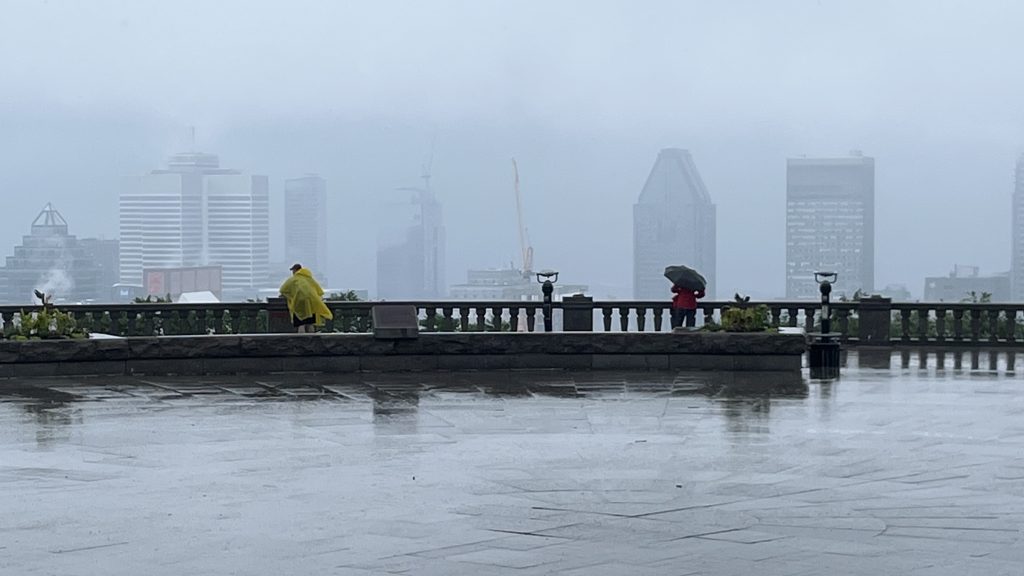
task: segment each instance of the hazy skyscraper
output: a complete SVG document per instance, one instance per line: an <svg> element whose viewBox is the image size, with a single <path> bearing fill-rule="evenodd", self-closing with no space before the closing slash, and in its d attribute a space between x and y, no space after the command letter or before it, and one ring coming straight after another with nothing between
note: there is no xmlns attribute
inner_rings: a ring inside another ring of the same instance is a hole
<svg viewBox="0 0 1024 576"><path fill-rule="evenodd" d="M34 291L39 290L59 301L81 301L100 298L110 293L110 286L100 286L100 269L96 261L77 238L69 233L68 222L48 203L31 224L30 234L23 237L22 244L16 247L13 255L6 258L6 265L0 269L0 302L19 304L38 303L34 296Z"/></svg>
<svg viewBox="0 0 1024 576"><path fill-rule="evenodd" d="M268 272L269 250L269 196L267 176L247 176L236 170L220 168L217 156L203 153L186 153L172 156L166 169L156 170L129 183L120 198L121 283L141 285L144 269L221 265L223 272L224 292L246 293L266 282Z"/></svg>
<svg viewBox="0 0 1024 576"><path fill-rule="evenodd" d="M308 175L303 177L285 180L285 257L288 264L299 263L311 270L322 283L327 283L326 275L327 261L326 183L324 179L315 175Z"/></svg>
<svg viewBox="0 0 1024 576"><path fill-rule="evenodd" d="M386 193L381 200L380 228L378 239L377 266L377 297L383 299L439 298L445 296L445 255L446 243L441 204L429 187L422 188L403 188Z"/></svg>
<svg viewBox="0 0 1024 576"><path fill-rule="evenodd" d="M1024 301L1024 153L1017 160L1015 175L1015 187L1012 199L1012 227L1011 297L1014 302Z"/></svg>
<svg viewBox="0 0 1024 576"><path fill-rule="evenodd" d="M872 291L874 282L874 159L854 151L849 158L787 159L787 210L786 233L787 260L786 275L786 297L792 299L820 299L820 294L813 272L825 271L838 273L837 291L851 295L857 290Z"/></svg>
<svg viewBox="0 0 1024 576"><path fill-rule="evenodd" d="M699 270L708 282L707 295L714 298L716 271L716 209L688 151L670 148L661 150L634 207L634 295L637 299L664 300L671 298L670 284L663 275L665 266L684 264Z"/></svg>

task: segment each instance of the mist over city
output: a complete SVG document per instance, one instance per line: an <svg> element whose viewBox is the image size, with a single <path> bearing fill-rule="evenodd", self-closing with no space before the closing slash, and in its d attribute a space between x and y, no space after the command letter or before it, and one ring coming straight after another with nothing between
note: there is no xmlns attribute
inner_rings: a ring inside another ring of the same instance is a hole
<svg viewBox="0 0 1024 576"><path fill-rule="evenodd" d="M522 220L536 269L553 269L598 299L643 297L635 289L634 209L663 149L687 151L714 207L714 296L729 297L736 292L764 299L793 296L787 288L787 163L788 159L873 158L873 287L840 275L836 292L904 286L912 299L924 299L925 277L948 276L958 265L986 277L1011 270L1012 200L1017 160L1024 147L1024 78L1013 73L1013 56L1024 51L1019 29L1024 7L1017 2L819 2L371 2L2 2L0 8L0 195L3 199L2 254L11 257L47 203L57 210L77 238L122 239L121 198L180 152L217 155L220 168L268 178L270 244L265 286L272 289L289 274L285 235L285 182L314 173L324 180L327 258L320 271L331 287L378 296L380 231L394 224L381 200L399 189L429 186L442 212L445 245L439 297L449 296L471 270L524 268L512 159L518 167Z"/></svg>

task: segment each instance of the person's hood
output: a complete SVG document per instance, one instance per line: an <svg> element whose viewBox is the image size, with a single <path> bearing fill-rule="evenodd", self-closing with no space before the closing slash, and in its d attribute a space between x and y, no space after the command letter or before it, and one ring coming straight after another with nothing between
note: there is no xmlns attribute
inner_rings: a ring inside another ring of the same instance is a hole
<svg viewBox="0 0 1024 576"><path fill-rule="evenodd" d="M303 268L302 268L297 271L293 273L296 275L305 276L305 277L312 278L312 274L309 269Z"/></svg>

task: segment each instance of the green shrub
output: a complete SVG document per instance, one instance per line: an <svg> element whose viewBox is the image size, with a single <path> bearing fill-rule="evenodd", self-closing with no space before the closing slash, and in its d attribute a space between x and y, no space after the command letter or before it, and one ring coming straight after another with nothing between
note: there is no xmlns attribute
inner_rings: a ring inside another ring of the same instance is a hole
<svg viewBox="0 0 1024 576"><path fill-rule="evenodd" d="M59 311L57 308L45 307L39 311L27 313L21 310L19 322L9 321L5 323L2 336L8 339L20 341L38 339L87 338L89 333L84 327L80 327L73 315Z"/></svg>
<svg viewBox="0 0 1024 576"><path fill-rule="evenodd" d="M759 332L767 330L771 326L770 321L769 308L765 305L758 305L754 306L748 306L730 307L723 310L721 317L721 325L724 330L730 332Z"/></svg>

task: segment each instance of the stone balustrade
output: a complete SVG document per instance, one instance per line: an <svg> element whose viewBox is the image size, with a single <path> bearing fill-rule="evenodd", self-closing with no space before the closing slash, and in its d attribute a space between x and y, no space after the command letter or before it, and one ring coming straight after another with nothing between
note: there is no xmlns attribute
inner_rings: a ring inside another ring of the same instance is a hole
<svg viewBox="0 0 1024 576"><path fill-rule="evenodd" d="M855 302L834 302L831 306L832 331L848 346L955 345L1011 346L1024 342L1024 303L1008 304L970 303L894 303L882 298L870 298ZM73 316L78 325L92 332L129 336L275 333L292 331L284 301L273 299L269 302L250 302L207 304L178 304L162 303L66 305L57 308ZM409 301L388 303L416 306L423 332L543 332L543 303L536 301ZM666 332L670 330L670 311L668 301L614 301L594 302L586 299L552 303L555 330L607 332ZM820 330L820 303L811 301L774 301L739 303L728 301L701 301L697 316L698 326L721 322L722 312L730 307L765 305L772 325L804 328L808 333ZM370 331L373 302L329 301L334 318L323 327L324 332L360 333ZM33 312L37 307L4 306L0 308L0 326L7 327L19 321L20 314Z"/></svg>

